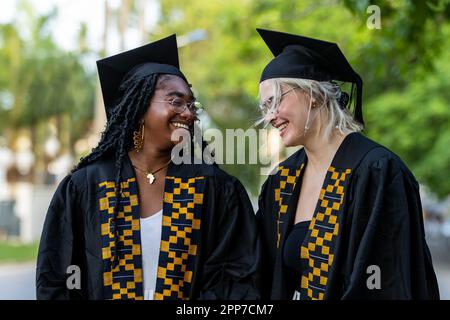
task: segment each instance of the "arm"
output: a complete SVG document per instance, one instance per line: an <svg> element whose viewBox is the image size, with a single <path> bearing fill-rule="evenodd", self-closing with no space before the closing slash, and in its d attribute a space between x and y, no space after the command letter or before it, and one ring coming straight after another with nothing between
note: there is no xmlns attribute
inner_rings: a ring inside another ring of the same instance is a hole
<svg viewBox="0 0 450 320"><path fill-rule="evenodd" d="M256 214L257 225L259 229L260 237L260 262L261 281L261 293L262 299L270 299L271 297L273 275L276 247L276 230L272 227L277 224L272 217L273 195L271 192L270 181L270 176L261 188L261 191L258 198L258 210Z"/></svg>
<svg viewBox="0 0 450 320"><path fill-rule="evenodd" d="M226 300L259 299L258 276L259 250L259 244L254 212L247 194L244 188L238 181L234 181L231 186L226 188L222 196L224 206L215 208L216 210L221 211L220 216L222 216L218 226L219 232L216 244L206 261L203 274L203 286L200 295L200 299L217 299Z"/></svg>
<svg viewBox="0 0 450 320"><path fill-rule="evenodd" d="M71 176L67 176L59 185L51 201L46 217L40 242L38 254L36 274L36 294L38 300L57 299L69 299L76 298L80 294L75 290L69 290L66 285L66 281L69 276L66 274L68 266L72 264L74 251L74 217L78 209L78 194L74 184L71 180Z"/></svg>
<svg viewBox="0 0 450 320"><path fill-rule="evenodd" d="M349 248L355 248L349 252L348 264L351 270L346 278L343 299L439 299L439 294L428 248L425 241L421 206L417 183L409 172L393 169L389 162L384 161L361 177L357 187L353 210L354 214L349 237L350 241ZM378 266L380 271L380 288L369 290L367 283L368 279L372 273L366 269L372 265Z"/></svg>

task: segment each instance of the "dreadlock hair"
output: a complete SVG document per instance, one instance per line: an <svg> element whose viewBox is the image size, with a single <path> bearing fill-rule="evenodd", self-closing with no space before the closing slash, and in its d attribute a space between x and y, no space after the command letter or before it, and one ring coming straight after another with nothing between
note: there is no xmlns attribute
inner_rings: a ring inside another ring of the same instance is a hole
<svg viewBox="0 0 450 320"><path fill-rule="evenodd" d="M101 138L97 146L93 149L89 155L80 159L79 163L73 168L72 173L83 167L99 159L114 155L116 172L115 183L116 187L115 192L114 217L111 228L113 229L115 240L115 245L112 254L113 267L118 261L117 247L119 240L118 230L116 223L121 201L121 176L124 159L128 151L132 146L132 138L133 132L139 128L141 120L148 109L152 97L158 84L168 79L169 75L152 74L143 77L132 70L124 79L121 84L118 91L118 97L108 119L105 129L101 134Z"/></svg>

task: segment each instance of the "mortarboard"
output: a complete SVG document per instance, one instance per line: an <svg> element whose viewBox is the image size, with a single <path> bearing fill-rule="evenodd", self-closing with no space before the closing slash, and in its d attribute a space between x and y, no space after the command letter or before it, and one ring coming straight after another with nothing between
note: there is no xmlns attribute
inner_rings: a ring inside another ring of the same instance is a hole
<svg viewBox="0 0 450 320"><path fill-rule="evenodd" d="M173 35L137 48L118 54L97 61L97 65L106 112L108 116L113 105L118 96L120 84L130 73L141 75L144 77L153 74L170 74L179 76L187 82L186 78L179 69L178 51L175 33Z"/></svg>
<svg viewBox="0 0 450 320"><path fill-rule="evenodd" d="M329 81L336 80L356 84L356 99L354 115L355 119L364 125L362 113L362 87L363 83L361 78L353 69L336 43L333 43L297 35L262 29L256 29L275 57L267 65L264 69L261 76L260 82L268 79L285 77L292 78L309 79L319 81Z"/></svg>

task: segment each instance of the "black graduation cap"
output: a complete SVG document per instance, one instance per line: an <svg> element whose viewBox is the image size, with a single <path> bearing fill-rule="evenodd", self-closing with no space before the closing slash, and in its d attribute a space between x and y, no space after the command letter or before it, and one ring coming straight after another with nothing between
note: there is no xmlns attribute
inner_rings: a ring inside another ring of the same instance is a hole
<svg viewBox="0 0 450 320"><path fill-rule="evenodd" d="M108 116L118 96L119 88L122 80L126 78L128 74L134 73L138 73L144 77L155 73L162 74L171 74L179 76L187 82L186 78L179 69L179 64L177 43L175 33L173 35L137 48L118 54L97 61L97 65L106 112Z"/></svg>
<svg viewBox="0 0 450 320"><path fill-rule="evenodd" d="M263 70L260 81L261 82L267 79L284 77L289 78L295 78L308 79L320 81L329 81L336 80L356 84L356 99L354 115L356 120L364 125L362 113L362 87L363 83L361 78L353 69L336 43L333 43L297 35L262 29L256 29L274 55L275 56Z"/></svg>

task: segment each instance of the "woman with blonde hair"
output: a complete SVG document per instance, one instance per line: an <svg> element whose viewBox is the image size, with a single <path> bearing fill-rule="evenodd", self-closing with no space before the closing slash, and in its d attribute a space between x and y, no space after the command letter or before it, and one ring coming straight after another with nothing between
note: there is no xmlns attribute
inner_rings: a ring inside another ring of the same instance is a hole
<svg viewBox="0 0 450 320"><path fill-rule="evenodd" d="M336 44L286 33L257 29L275 57L263 70L260 82L260 95L263 120L278 129L283 145L303 147L281 163L263 185L259 199L259 209L257 215L261 230L262 246L263 297L273 299L315 300L328 299L439 299L439 293L428 247L425 241L421 206L418 183L401 159L386 148L360 134L363 127L362 108L362 79L352 68ZM353 84L349 96L337 81ZM355 105L353 115L348 109L353 101Z"/></svg>

